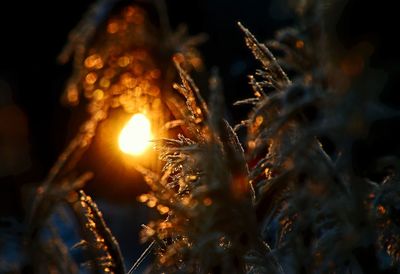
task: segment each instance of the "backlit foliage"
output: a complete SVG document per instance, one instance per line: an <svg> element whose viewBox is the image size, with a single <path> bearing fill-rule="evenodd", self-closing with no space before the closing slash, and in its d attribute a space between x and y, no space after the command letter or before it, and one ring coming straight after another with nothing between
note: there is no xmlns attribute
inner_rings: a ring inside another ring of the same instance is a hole
<svg viewBox="0 0 400 274"><path fill-rule="evenodd" d="M212 71L208 90L210 97L206 102L190 73L203 65L195 46L203 37L187 37L183 31L171 32L160 2L152 3L161 10L158 23L152 22L148 4L103 0L97 2L71 34L69 42L59 58L64 63L73 58L74 70L63 97L66 104L75 105L82 101L87 104L88 119L57 161L46 179L37 189L28 219L27 250L36 273L78 273L80 266L73 259L53 225L52 217L67 208L74 217L82 240L74 247L83 249L84 264L96 273L125 273L125 264L117 243L93 200L81 190L93 174L89 172L80 174L74 169L95 135L98 124L108 118L112 109L121 108L128 113L144 112L149 114L159 130L155 144L161 166L147 167L135 162L135 167L143 176L151 191L138 197L138 201L157 212L157 216L142 228L140 238L149 246L128 272L136 272L147 255L153 253L154 260L146 269L150 273L398 273L400 256L399 202L400 198L398 158L391 156L381 160L382 179L375 181L355 171L352 165L354 141L367 133L372 122L395 114L377 102L380 91L375 85L364 85L365 78L380 84L382 80L380 72L368 66L367 55L354 54L339 47L334 38L335 13L343 7L345 1L290 1L300 18L296 26L278 31L274 40L262 44L242 23L238 24L248 48L260 67L248 78L254 97L237 101L236 105L249 104L252 110L239 125L232 127L224 117L224 92L217 70ZM239 140L237 132L244 129L247 133L245 140ZM325 149L329 141L333 149Z"/></svg>

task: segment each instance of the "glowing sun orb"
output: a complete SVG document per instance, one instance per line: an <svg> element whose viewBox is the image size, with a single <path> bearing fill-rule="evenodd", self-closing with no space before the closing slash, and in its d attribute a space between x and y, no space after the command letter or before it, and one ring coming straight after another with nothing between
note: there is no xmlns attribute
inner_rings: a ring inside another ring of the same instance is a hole
<svg viewBox="0 0 400 274"><path fill-rule="evenodd" d="M133 155L137 156L143 153L149 146L152 138L151 125L149 120L143 113L137 113L139 114L134 114L124 127L120 133L118 141L121 151L127 154Z"/></svg>

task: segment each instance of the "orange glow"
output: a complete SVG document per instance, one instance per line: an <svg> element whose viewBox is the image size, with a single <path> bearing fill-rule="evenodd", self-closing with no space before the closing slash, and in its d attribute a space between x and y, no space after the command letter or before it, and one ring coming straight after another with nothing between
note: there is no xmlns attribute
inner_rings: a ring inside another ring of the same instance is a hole
<svg viewBox="0 0 400 274"><path fill-rule="evenodd" d="M97 78L97 76L95 72L92 72L88 74L87 75L85 78L86 82L89 84L94 84L96 82Z"/></svg>
<svg viewBox="0 0 400 274"><path fill-rule="evenodd" d="M209 206L212 205L212 199L208 197L206 197L203 201L203 202L205 206Z"/></svg>
<svg viewBox="0 0 400 274"><path fill-rule="evenodd" d="M92 68L101 69L103 66L103 62L99 54L93 54L85 59L84 63L86 68Z"/></svg>
<svg viewBox="0 0 400 274"><path fill-rule="evenodd" d="M300 40L296 41L296 45L295 43L296 48L300 49L304 48L304 42L305 41Z"/></svg>
<svg viewBox="0 0 400 274"><path fill-rule="evenodd" d="M114 34L114 33L118 32L119 28L119 26L117 22L110 22L107 27L107 31L112 34Z"/></svg>
<svg viewBox="0 0 400 274"><path fill-rule="evenodd" d="M100 89L96 89L93 93L93 96L95 100L102 100L104 96L104 92Z"/></svg>
<svg viewBox="0 0 400 274"><path fill-rule="evenodd" d="M118 61L118 65L121 67L125 67L129 65L130 61L129 57L125 56L123 56L119 58Z"/></svg>
<svg viewBox="0 0 400 274"><path fill-rule="evenodd" d="M124 153L137 156L143 153L148 148L150 144L150 140L153 138L151 130L151 125L149 119L145 115L141 113L137 113L129 120L121 132L119 136L119 147Z"/></svg>

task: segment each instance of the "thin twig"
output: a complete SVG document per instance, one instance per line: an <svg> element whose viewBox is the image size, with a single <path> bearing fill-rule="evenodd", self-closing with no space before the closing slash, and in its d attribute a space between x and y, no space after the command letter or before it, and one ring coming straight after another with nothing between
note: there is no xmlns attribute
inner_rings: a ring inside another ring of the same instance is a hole
<svg viewBox="0 0 400 274"><path fill-rule="evenodd" d="M130 269L127 274L132 274L140 265L144 260L150 253L154 246L156 242L157 241L153 240L140 256L133 265Z"/></svg>

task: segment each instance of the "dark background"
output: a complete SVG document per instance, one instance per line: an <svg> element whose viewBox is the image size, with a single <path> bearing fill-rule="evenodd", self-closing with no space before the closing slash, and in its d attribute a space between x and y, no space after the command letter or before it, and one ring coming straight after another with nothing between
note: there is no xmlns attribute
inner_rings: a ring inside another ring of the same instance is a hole
<svg viewBox="0 0 400 274"><path fill-rule="evenodd" d="M91 2L79 0L64 0L60 1L0 1L0 89L5 91L0 99L0 110L13 104L14 108L9 112L0 112L0 137L2 128L23 128L14 134L25 140L29 148L20 152L28 155L29 161L17 168L12 172L0 174L0 216L16 216L23 219L23 210L21 206L21 190L25 185L38 182L43 179L54 161L74 133L69 131L71 113L75 110L61 106L59 97L71 72L71 65L58 65L56 58L67 40L68 32L76 25ZM172 27L184 22L189 26L189 33L194 34L204 32L209 35L209 41L200 47L207 67L219 66L224 85L229 118L234 124L245 117L247 109L230 107L235 100L245 98L251 94L246 75L254 70L255 64L236 25L236 21L242 21L261 41L272 38L276 30L293 22L292 13L286 8L282 0L251 0L243 1L221 0L197 0L189 1L167 0ZM347 6L337 28L338 36L345 47L349 48L363 40L367 40L373 44L375 49L371 59L372 66L384 70L389 77L380 100L389 106L396 108L400 108L399 79L398 14L392 1L373 1L351 0ZM358 144L358 164L367 166L369 159L392 150L396 153L400 151L398 143L399 120L393 119L376 125L373 134ZM142 212L136 221L125 223L131 230L125 232L117 221L135 215L135 197L137 193L129 193L132 202L116 203L109 203L107 195L98 198L107 218L118 235L123 239L122 248L129 258L136 256L129 247L137 239L129 240L129 235L137 235L138 225L144 219L146 214ZM3 137L0 141L0 146L6 144Z"/></svg>

